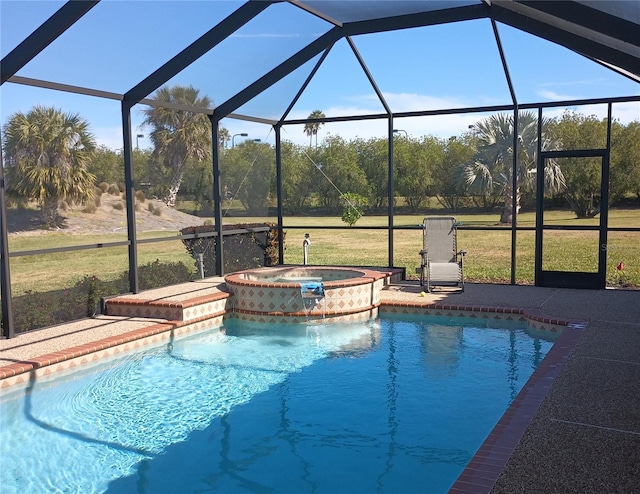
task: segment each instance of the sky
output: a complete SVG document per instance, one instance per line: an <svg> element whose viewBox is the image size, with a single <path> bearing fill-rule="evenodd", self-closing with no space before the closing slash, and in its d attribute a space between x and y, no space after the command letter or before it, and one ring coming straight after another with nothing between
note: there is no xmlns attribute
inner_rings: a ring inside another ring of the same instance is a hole
<svg viewBox="0 0 640 494"><path fill-rule="evenodd" d="M103 0L27 65L16 75L123 94L241 5L241 1L215 1ZM389 107L397 112L512 104L490 22L483 20L353 37L353 41ZM172 79L166 85L192 85L216 104L224 103L243 87L250 84L332 27L328 23L287 3L273 5ZM569 50L498 23L498 29L519 104L603 97L634 96L640 94L640 85ZM384 108L348 43L343 39L334 46L287 118L303 119L316 109L328 116L362 115L384 113ZM15 111L27 112L35 105L53 106L86 119L98 143L116 150L122 147L120 102L8 83L0 87L0 120L3 126ZM5 56L65 2L61 1L0 0L0 54ZM239 109L236 113L271 119L280 118L318 60L318 56ZM461 134L486 114L461 114L432 117L395 119L394 127L412 137L430 135L445 138ZM346 139L387 137L387 120L326 123L318 132L318 141L330 135L340 135ZM232 135L247 133L249 138L274 143L274 133L270 126L226 118L222 122ZM141 148L150 148L149 129L142 126L144 105L135 106L131 115L134 136ZM623 123L640 119L640 103L614 104L614 117ZM301 144L309 143L302 126L284 126L282 138ZM580 108L583 113L606 117L606 105ZM545 110L545 116L558 116L566 109ZM235 144L245 138L236 135Z"/></svg>

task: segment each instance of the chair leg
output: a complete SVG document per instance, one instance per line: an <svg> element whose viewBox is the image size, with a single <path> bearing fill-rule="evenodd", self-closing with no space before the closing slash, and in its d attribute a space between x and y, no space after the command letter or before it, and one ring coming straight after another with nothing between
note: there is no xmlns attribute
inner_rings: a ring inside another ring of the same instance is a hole
<svg viewBox="0 0 640 494"><path fill-rule="evenodd" d="M420 279L420 285L425 287L425 283L428 279L428 275L427 271L428 267L427 264L427 260L424 255L421 251Z"/></svg>

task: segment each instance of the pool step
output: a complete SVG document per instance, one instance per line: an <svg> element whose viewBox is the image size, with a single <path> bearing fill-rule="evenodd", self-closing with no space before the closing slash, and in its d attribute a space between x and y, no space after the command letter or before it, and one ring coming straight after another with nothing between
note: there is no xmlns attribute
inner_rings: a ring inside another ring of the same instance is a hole
<svg viewBox="0 0 640 494"><path fill-rule="evenodd" d="M195 281L135 294L122 295L105 300L106 314L113 316L153 318L173 321L192 322L221 315L230 310L231 302L230 294L226 290L226 286L222 278L211 278L203 280Z"/></svg>

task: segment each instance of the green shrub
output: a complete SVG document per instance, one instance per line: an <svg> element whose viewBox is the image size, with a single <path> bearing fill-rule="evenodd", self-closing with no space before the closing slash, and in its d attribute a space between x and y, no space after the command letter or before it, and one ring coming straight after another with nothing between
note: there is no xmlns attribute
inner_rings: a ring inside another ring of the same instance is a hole
<svg viewBox="0 0 640 494"><path fill-rule="evenodd" d="M158 217L162 215L162 208L160 207L155 207L153 210L152 214L155 216L159 216Z"/></svg>
<svg viewBox="0 0 640 494"><path fill-rule="evenodd" d="M119 201L112 204L112 207L117 210L123 210L125 209L125 205L124 204L122 201Z"/></svg>
<svg viewBox="0 0 640 494"><path fill-rule="evenodd" d="M153 262L145 265L139 266L138 270L139 280L139 289L144 290L151 289L191 281L193 278L193 271L188 268L183 262L166 262L162 263L157 259Z"/></svg>
<svg viewBox="0 0 640 494"><path fill-rule="evenodd" d="M97 206L95 202L91 201L86 204L83 210L83 212L91 214L95 214L97 210ZM99 201L99 198L96 198L96 201Z"/></svg>
<svg viewBox="0 0 640 494"><path fill-rule="evenodd" d="M69 209L69 205L67 201L63 200L59 202L59 209L63 211L67 211Z"/></svg>
<svg viewBox="0 0 640 494"><path fill-rule="evenodd" d="M98 187L101 189L102 193L107 193L109 190L110 186L108 182L101 182Z"/></svg>
<svg viewBox="0 0 640 494"><path fill-rule="evenodd" d="M95 188L94 186L94 196L96 197L100 197L103 193L104 192L101 187L96 186Z"/></svg>
<svg viewBox="0 0 640 494"><path fill-rule="evenodd" d="M126 189L126 187L124 183L123 182L119 182L117 185L118 188L120 193L125 193Z"/></svg>
<svg viewBox="0 0 640 494"><path fill-rule="evenodd" d="M56 324L52 316L56 309L59 297L55 297L53 293L50 296L29 290L25 292L25 295L13 298L13 314L15 330L16 333L24 332L32 329L45 327Z"/></svg>
<svg viewBox="0 0 640 494"><path fill-rule="evenodd" d="M353 226L364 214L363 208L367 206L368 202L367 198L357 193L347 193L342 195L341 200L343 210L341 218L343 222L347 223L349 226Z"/></svg>
<svg viewBox="0 0 640 494"><path fill-rule="evenodd" d="M151 202L149 202L147 206L148 211L152 213L154 212L156 208L155 205Z"/></svg>
<svg viewBox="0 0 640 494"><path fill-rule="evenodd" d="M117 184L111 184L108 189L108 193L112 195L119 195L121 192Z"/></svg>
<svg viewBox="0 0 640 494"><path fill-rule="evenodd" d="M46 292L27 291L24 296L13 297L14 321L16 333L22 333L33 329L46 327L94 316L99 313L101 300L106 297L129 292L129 276L127 270L114 280L107 282L101 280L95 276L86 276L70 288ZM182 262L168 263L163 263L157 260L151 263L139 266L139 288L143 290L161 287L193 280L194 273Z"/></svg>
<svg viewBox="0 0 640 494"><path fill-rule="evenodd" d="M136 199L142 203L144 203L146 199L144 192L139 190L140 191L136 191L135 195Z"/></svg>

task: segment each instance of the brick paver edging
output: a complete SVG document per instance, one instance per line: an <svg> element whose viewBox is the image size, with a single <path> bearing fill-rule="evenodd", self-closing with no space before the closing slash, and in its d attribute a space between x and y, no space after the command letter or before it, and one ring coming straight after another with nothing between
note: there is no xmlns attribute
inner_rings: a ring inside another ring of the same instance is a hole
<svg viewBox="0 0 640 494"><path fill-rule="evenodd" d="M65 350L48 354L19 362L0 367L0 379L3 379L68 360L100 351L112 347L171 330L175 328L176 324L166 323L160 323L141 328L119 335L106 338L90 343L75 346Z"/></svg>
<svg viewBox="0 0 640 494"><path fill-rule="evenodd" d="M413 313L452 315L467 313L478 313L486 317L492 314L513 315L523 319L529 323L534 322L547 324L553 332L555 327L563 327L560 335L547 354L460 475L449 491L450 494L486 494L490 492L524 434L539 407L551 388L555 379L559 374L571 351L586 327L586 321L572 320L550 317L535 309L447 304L430 302L410 301L385 301L381 307L387 312L401 313L408 309Z"/></svg>
<svg viewBox="0 0 640 494"><path fill-rule="evenodd" d="M110 348L163 333L185 326L193 324L224 315L224 312L213 316L209 315L193 319L187 322L179 320L169 321L153 324L118 335L102 339L92 342L72 347L62 351L54 352L41 356L0 367L0 381L4 379L69 360L101 351Z"/></svg>
<svg viewBox="0 0 640 494"><path fill-rule="evenodd" d="M449 491L450 494L489 494L519 443L568 358L570 353L586 325L581 322L569 323L542 361L470 461Z"/></svg>

